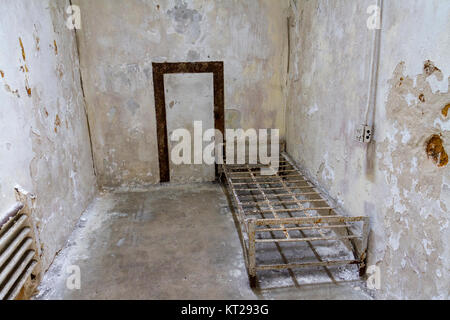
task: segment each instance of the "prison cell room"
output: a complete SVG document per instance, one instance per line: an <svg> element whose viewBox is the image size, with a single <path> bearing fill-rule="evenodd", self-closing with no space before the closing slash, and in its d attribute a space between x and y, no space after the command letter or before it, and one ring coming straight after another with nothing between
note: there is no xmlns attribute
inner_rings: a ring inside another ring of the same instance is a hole
<svg viewBox="0 0 450 320"><path fill-rule="evenodd" d="M1 0L0 5L0 261L0 300L448 300L450 287L449 250L450 173L448 163L450 135L450 57L450 1L444 0L249 0L227 1L191 0Z"/></svg>

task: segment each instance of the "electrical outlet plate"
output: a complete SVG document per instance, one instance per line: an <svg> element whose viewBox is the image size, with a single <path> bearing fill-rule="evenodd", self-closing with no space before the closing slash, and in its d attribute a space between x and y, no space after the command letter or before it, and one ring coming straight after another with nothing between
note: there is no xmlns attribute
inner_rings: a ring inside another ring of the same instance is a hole
<svg viewBox="0 0 450 320"><path fill-rule="evenodd" d="M356 134L355 139L360 142L363 143L368 143L371 141L372 137L372 129L370 126L366 125L360 125L356 130Z"/></svg>

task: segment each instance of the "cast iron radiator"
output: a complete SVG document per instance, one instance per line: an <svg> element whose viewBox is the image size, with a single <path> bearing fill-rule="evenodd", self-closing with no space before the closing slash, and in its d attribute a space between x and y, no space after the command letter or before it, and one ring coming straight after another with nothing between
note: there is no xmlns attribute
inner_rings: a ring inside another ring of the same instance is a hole
<svg viewBox="0 0 450 320"><path fill-rule="evenodd" d="M22 203L16 203L4 216L0 223L0 300L5 299L11 300L16 298L19 294L27 280L29 279L37 263L36 258L36 251L33 247L32 229L29 223L29 217L23 212L24 206Z"/></svg>

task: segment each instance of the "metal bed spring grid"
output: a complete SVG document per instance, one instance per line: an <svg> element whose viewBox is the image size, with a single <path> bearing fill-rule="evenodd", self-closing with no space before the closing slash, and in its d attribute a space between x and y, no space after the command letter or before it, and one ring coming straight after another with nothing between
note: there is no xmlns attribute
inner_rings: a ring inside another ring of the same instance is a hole
<svg viewBox="0 0 450 320"><path fill-rule="evenodd" d="M221 165L221 172L237 212L237 217L243 233L243 249L251 287L256 287L256 276L258 270L272 270L353 264L359 264L360 276L364 275L369 227L369 218L364 216L352 217L337 215L334 210L320 194L312 183L305 178L286 153L281 153L278 172L272 176L261 175L261 168L269 166L257 165L235 165L225 164ZM297 263L291 263L284 261L278 264L257 264L256 255L258 251L258 246L265 243L293 243L306 242L310 245L317 241L348 241L354 259L320 261ZM314 232L314 236L307 236L304 232ZM262 233L271 237L262 237ZM327 235L332 231L332 236Z"/></svg>

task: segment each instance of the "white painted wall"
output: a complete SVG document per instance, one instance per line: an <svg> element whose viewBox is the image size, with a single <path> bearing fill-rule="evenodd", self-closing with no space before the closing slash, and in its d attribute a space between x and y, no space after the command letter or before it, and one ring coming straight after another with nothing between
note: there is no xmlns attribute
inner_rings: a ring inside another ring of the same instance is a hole
<svg viewBox="0 0 450 320"><path fill-rule="evenodd" d="M381 289L376 292L378 297L397 298L449 298L450 281L448 243L450 239L448 211L450 207L450 175L449 166L439 168L425 153L427 140L434 134L441 135L448 154L450 150L449 119L442 116L441 111L450 101L448 82L450 74L450 39L447 34L450 29L450 1L407 0L385 1L381 39L381 46L374 125L374 140L369 146L353 141L355 127L363 122L368 93L372 32L365 27L369 15L366 10L374 1L339 0L334 2L318 0L292 2L291 54L286 126L287 150L309 174L336 202L346 215L370 215L372 232L370 239L369 264L381 267ZM431 60L440 70L428 76L423 69L425 60ZM424 102L419 101L422 93Z"/></svg>
<svg viewBox="0 0 450 320"><path fill-rule="evenodd" d="M0 215L15 202L14 187L19 185L36 195L36 207L34 213L38 223L39 238L43 249L43 269L47 268L72 231L77 220L93 197L96 187L83 97L80 85L78 58L74 33L65 27L65 8L69 5L69 1L61 0L38 0L26 1L4 0L0 4L2 15L0 22L0 38L2 42L0 55ZM19 38L23 46L23 55Z"/></svg>
<svg viewBox="0 0 450 320"><path fill-rule="evenodd" d="M100 186L126 188L159 182L159 174L152 72L151 62L224 61L226 128L279 128L283 137L287 47L287 1L259 0L230 1L190 0L169 0L165 1L151 0L73 0L81 7L82 29L78 34L80 42L80 60L93 139L95 163Z"/></svg>

